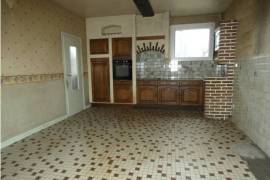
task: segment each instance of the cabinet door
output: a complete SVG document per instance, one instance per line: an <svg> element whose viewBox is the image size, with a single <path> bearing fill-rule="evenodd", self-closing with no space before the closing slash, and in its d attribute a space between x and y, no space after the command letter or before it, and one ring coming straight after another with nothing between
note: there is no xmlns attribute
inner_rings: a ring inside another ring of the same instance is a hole
<svg viewBox="0 0 270 180"><path fill-rule="evenodd" d="M178 86L159 86L158 89L158 98L159 104L172 105L177 105L178 103L178 101L179 97L178 99L179 91L178 93L179 89Z"/></svg>
<svg viewBox="0 0 270 180"><path fill-rule="evenodd" d="M202 86L182 86L184 87L180 87L180 99L181 105L194 106L199 106L203 105L203 101Z"/></svg>
<svg viewBox="0 0 270 180"><path fill-rule="evenodd" d="M134 102L132 101L133 97L132 90L132 82L130 81L114 81L114 102L117 103L130 103Z"/></svg>
<svg viewBox="0 0 270 180"><path fill-rule="evenodd" d="M140 85L142 86L138 86L137 93L137 100L139 104L157 104L157 86L155 85Z"/></svg>
<svg viewBox="0 0 270 180"><path fill-rule="evenodd" d="M107 58L100 58L96 59L91 59L92 81L92 89L93 101L96 102L109 102L110 100L110 91L109 72L109 59Z"/></svg>
<svg viewBox="0 0 270 180"><path fill-rule="evenodd" d="M91 39L90 42L90 52L92 55L95 54L107 54L109 53L108 40L109 39Z"/></svg>
<svg viewBox="0 0 270 180"><path fill-rule="evenodd" d="M132 57L132 38L113 38L112 41L112 47L113 53L113 57Z"/></svg>

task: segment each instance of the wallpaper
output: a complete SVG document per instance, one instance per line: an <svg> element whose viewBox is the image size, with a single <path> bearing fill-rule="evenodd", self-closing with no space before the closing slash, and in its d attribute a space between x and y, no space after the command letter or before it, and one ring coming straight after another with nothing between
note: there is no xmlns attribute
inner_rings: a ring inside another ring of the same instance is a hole
<svg viewBox="0 0 270 180"><path fill-rule="evenodd" d="M85 22L84 18L78 16L64 9L58 5L48 0L17 0L13 8L9 8L6 3L6 1L2 1L2 55L1 59L2 63L2 76L11 78L13 76L17 77L21 75L25 77L31 75L46 75L46 77L58 78L62 78L63 69L61 46L61 32L67 32L78 36L82 38L83 55L84 71L87 71L86 60L86 50L85 45L86 43ZM55 74L54 76L50 76L50 74Z"/></svg>

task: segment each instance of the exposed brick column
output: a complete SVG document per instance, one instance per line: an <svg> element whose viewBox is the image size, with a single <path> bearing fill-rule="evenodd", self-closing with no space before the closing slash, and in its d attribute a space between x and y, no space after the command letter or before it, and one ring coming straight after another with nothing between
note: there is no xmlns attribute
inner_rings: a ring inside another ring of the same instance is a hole
<svg viewBox="0 0 270 180"><path fill-rule="evenodd" d="M234 20L224 21L220 23L220 48L218 52L218 58L217 60L218 64L227 64L227 73L226 77L213 77L205 79L205 109L204 114L206 118L213 119L219 119L226 120L231 116L233 103L232 101L233 97L234 70L234 66L236 57L236 40L237 36L238 22Z"/></svg>

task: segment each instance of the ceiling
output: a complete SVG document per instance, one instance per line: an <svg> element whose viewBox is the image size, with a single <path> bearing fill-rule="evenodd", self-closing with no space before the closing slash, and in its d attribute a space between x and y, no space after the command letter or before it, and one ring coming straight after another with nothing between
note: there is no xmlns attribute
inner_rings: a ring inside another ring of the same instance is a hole
<svg viewBox="0 0 270 180"><path fill-rule="evenodd" d="M53 0L62 6L71 11L82 16L87 17L109 16L112 15L135 14L140 14L132 0ZM219 13L223 12L230 4L234 0L150 0L150 1L155 12L156 13L168 11L170 12L171 16L183 16L198 15Z"/></svg>

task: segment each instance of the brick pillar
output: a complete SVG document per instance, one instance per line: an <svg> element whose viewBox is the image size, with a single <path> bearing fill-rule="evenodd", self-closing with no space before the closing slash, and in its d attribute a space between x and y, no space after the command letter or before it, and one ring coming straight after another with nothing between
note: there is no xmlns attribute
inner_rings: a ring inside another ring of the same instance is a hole
<svg viewBox="0 0 270 180"><path fill-rule="evenodd" d="M220 48L218 52L218 58L217 60L218 64L227 64L227 73L226 77L213 77L205 79L205 109L204 114L206 118L213 119L219 119L226 120L231 116L233 103L232 101L233 97L234 70L235 61L236 57L236 40L237 36L238 22L234 20L224 21L220 23Z"/></svg>

